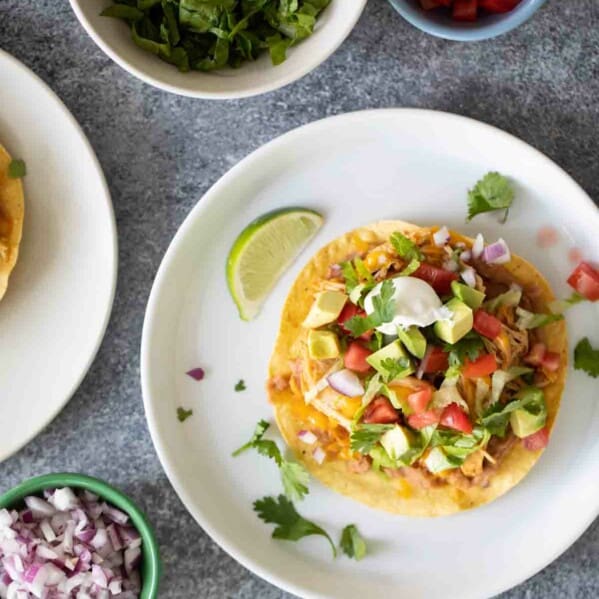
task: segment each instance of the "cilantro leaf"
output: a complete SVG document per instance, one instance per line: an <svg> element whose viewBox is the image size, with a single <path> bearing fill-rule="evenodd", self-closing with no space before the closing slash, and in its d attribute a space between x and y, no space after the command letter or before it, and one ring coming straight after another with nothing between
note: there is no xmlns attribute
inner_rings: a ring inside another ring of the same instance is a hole
<svg viewBox="0 0 599 599"><path fill-rule="evenodd" d="M8 177L14 179L23 178L27 174L26 163L21 159L12 159L8 166Z"/></svg>
<svg viewBox="0 0 599 599"><path fill-rule="evenodd" d="M348 294L360 284L360 281L356 269L351 261L347 261L341 264L341 271L344 278L345 279L346 291Z"/></svg>
<svg viewBox="0 0 599 599"><path fill-rule="evenodd" d="M372 284L373 285L375 281L373 276L367 268L361 258L357 257L354 260L355 269L360 279L364 281L368 284Z"/></svg>
<svg viewBox="0 0 599 599"><path fill-rule="evenodd" d="M410 367L410 360L404 357L397 360L392 358L387 358L381 361L380 366L385 372L384 380L388 383L400 377L402 374L407 375L408 370Z"/></svg>
<svg viewBox="0 0 599 599"><path fill-rule="evenodd" d="M326 531L314 523L302 517L296 510L293 504L288 498L283 495L279 495L278 498L267 496L256 501L253 506L259 518L266 523L272 523L277 525L272 534L273 538L284 540L295 541L299 540L307 536L318 535L325 537L331 546L333 552L333 556L336 557L336 549L332 540Z"/></svg>
<svg viewBox="0 0 599 599"><path fill-rule="evenodd" d="M518 318L515 326L520 329L533 329L545 326L551 323L561 320L564 318L563 314L536 314L523 309L517 306L516 311Z"/></svg>
<svg viewBox="0 0 599 599"><path fill-rule="evenodd" d="M514 197L514 191L506 177L496 172L489 172L480 180L476 184L473 189L468 192L468 213L467 220L469 221L477 215L483 213L496 210L505 209L505 213L503 223L507 218L509 209L512 204Z"/></svg>
<svg viewBox="0 0 599 599"><path fill-rule="evenodd" d="M179 422L183 422L189 418L193 413L193 410L188 410L181 407L177 407L177 417L179 421Z"/></svg>
<svg viewBox="0 0 599 599"><path fill-rule="evenodd" d="M366 456L380 440L384 433L392 429L395 426L391 424L363 424L353 430L350 437L350 446L351 450L362 454Z"/></svg>
<svg viewBox="0 0 599 599"><path fill-rule="evenodd" d="M578 370L583 370L593 378L597 378L599 375L599 349L593 349L589 340L586 336L576 345L574 352L574 368Z"/></svg>
<svg viewBox="0 0 599 599"><path fill-rule="evenodd" d="M346 321L343 326L351 335L355 338L359 337L376 326L376 322L368 316L365 317L361 316L354 316Z"/></svg>
<svg viewBox="0 0 599 599"><path fill-rule="evenodd" d="M423 260L423 254L414 242L400 232L394 232L390 237L390 241L399 256L407 261L416 260Z"/></svg>
<svg viewBox="0 0 599 599"><path fill-rule="evenodd" d="M362 559L366 554L366 544L355 525L352 524L347 526L343 529L340 541L340 548L348 557L356 559L358 561Z"/></svg>
<svg viewBox="0 0 599 599"><path fill-rule="evenodd" d="M307 485L309 481L309 474L301 464L289 461L284 458L275 442L271 440L266 440L262 438L270 426L268 422L264 420L260 420L257 425L251 440L235 451L232 455L236 457L248 449L254 449L260 454L273 460L279 468L282 482L285 493L290 499L297 500L301 500L309 491Z"/></svg>
<svg viewBox="0 0 599 599"><path fill-rule="evenodd" d="M480 419L480 424L487 429L490 434L501 437L505 436L511 413L519 409L523 409L532 414L537 415L546 414L547 410L543 391L535 387L527 387L520 390L516 396L515 400L505 404L498 401L491 405L483 414Z"/></svg>
<svg viewBox="0 0 599 599"><path fill-rule="evenodd" d="M359 337L370 330L392 320L395 314L395 303L393 300L394 288L391 280L387 279L381 285L379 294L374 296L372 301L373 305L373 312L367 316L355 316L351 318L344 323L344 328L354 337Z"/></svg>
<svg viewBox="0 0 599 599"><path fill-rule="evenodd" d="M235 391L238 392L246 390L246 385L243 379L240 379L237 383L234 388Z"/></svg>
<svg viewBox="0 0 599 599"><path fill-rule="evenodd" d="M480 353L484 348L484 344L480 335L473 331L471 331L467 334L455 344L445 344L443 350L449 353L448 359L450 367L458 367L465 364L466 359L472 361L476 360Z"/></svg>

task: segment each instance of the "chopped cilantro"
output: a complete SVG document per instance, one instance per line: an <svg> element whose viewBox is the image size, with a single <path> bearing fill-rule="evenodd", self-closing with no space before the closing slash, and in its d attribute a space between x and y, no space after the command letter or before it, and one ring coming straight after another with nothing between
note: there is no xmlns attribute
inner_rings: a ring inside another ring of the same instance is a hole
<svg viewBox="0 0 599 599"><path fill-rule="evenodd" d="M344 327L354 337L359 337L366 332L384 323L391 321L394 317L395 303L393 300L394 290L392 280L388 279L381 284L379 294L373 297L373 312L367 316L355 316L345 322Z"/></svg>
<svg viewBox="0 0 599 599"><path fill-rule="evenodd" d="M314 523L302 517L296 510L293 504L288 498L283 495L279 495L278 498L267 496L256 501L253 506L259 518L268 523L277 524L271 536L277 539L293 541L297 541L307 536L318 535L325 537L330 544L333 552L333 556L336 557L336 548L330 537L326 531Z"/></svg>
<svg viewBox="0 0 599 599"><path fill-rule="evenodd" d="M236 457L248 449L254 449L264 456L274 460L279 468L282 482L286 495L291 499L301 500L308 492L307 485L309 481L309 477L308 473L303 466L298 463L287 461L282 455L275 441L263 439L263 436L270 426L270 424L264 420L260 420L257 425L251 439L245 444L235 451L232 455Z"/></svg>
<svg viewBox="0 0 599 599"><path fill-rule="evenodd" d="M237 383L234 388L235 391L238 392L246 390L246 385L243 379L240 379Z"/></svg>
<svg viewBox="0 0 599 599"><path fill-rule="evenodd" d="M410 261L414 259L420 260L424 259L422 253L416 244L406 236L399 232L394 232L390 237L390 241L399 256L407 261Z"/></svg>
<svg viewBox="0 0 599 599"><path fill-rule="evenodd" d="M381 361L380 366L385 371L384 380L388 383L400 377L403 373L407 372L410 366L410 360L404 357L397 360L392 358L387 358Z"/></svg>
<svg viewBox="0 0 599 599"><path fill-rule="evenodd" d="M378 442L385 432L392 429L394 425L388 424L363 424L352 431L350 438L350 446L351 450L362 454L366 456Z"/></svg>
<svg viewBox="0 0 599 599"><path fill-rule="evenodd" d="M8 167L8 177L14 179L23 178L27 173L26 164L24 160L20 159L12 159Z"/></svg>
<svg viewBox="0 0 599 599"><path fill-rule="evenodd" d="M362 559L366 554L366 544L355 525L352 524L347 526L343 529L340 541L340 548L348 557L356 559L358 561Z"/></svg>
<svg viewBox="0 0 599 599"><path fill-rule="evenodd" d="M473 361L477 358L484 347L484 344L480 335L473 331L469 331L464 337L454 344L445 344L443 350L449 353L448 359L450 367L458 367L464 365L466 359Z"/></svg>
<svg viewBox="0 0 599 599"><path fill-rule="evenodd" d="M181 407L177 407L177 417L179 421L179 422L183 422L187 419L193 414L193 410L187 410Z"/></svg>
<svg viewBox="0 0 599 599"><path fill-rule="evenodd" d="M345 280L346 290L348 294L352 292L360 283L360 281L356 269L351 261L345 261L341 266L342 274Z"/></svg>
<svg viewBox="0 0 599 599"><path fill-rule="evenodd" d="M477 215L483 213L498 210L505 209L505 213L502 222L506 220L514 198L514 191L506 177L496 172L489 172L480 180L476 184L473 189L468 192L468 215L467 220L469 221Z"/></svg>
<svg viewBox="0 0 599 599"><path fill-rule="evenodd" d="M590 377L597 378L599 375L599 349L594 349L586 336L576 345L574 352L574 368L578 370L584 370Z"/></svg>
<svg viewBox="0 0 599 599"><path fill-rule="evenodd" d="M480 418L481 425L486 428L489 433L501 437L505 436L511 413L519 409L523 409L531 414L538 415L544 412L546 414L547 410L543 391L535 387L528 387L522 389L517 395L514 401L504 404L498 400L487 408Z"/></svg>

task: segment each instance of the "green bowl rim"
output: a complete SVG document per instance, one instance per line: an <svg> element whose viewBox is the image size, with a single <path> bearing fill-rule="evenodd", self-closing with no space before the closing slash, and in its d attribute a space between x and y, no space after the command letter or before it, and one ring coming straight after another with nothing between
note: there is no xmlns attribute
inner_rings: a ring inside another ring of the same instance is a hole
<svg viewBox="0 0 599 599"><path fill-rule="evenodd" d="M144 513L131 499L119 490L102 480L85 475L65 472L66 473L52 473L32 478L25 481L14 487L0 496L0 509L5 508L10 509L29 495L39 495L44 489L63 487L67 486L86 489L101 497L109 503L126 512L130 517L133 524L142 537L142 564L143 572L140 599L157 599L159 583L162 570L159 547L151 525Z"/></svg>

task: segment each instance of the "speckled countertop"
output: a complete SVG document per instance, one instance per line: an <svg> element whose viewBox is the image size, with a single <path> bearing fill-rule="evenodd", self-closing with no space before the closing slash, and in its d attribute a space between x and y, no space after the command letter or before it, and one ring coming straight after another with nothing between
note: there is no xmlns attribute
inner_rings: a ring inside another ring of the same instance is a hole
<svg viewBox="0 0 599 599"><path fill-rule="evenodd" d="M332 58L304 79L280 91L254 99L216 103L178 97L153 89L124 72L99 50L78 23L66 0L0 0L0 46L30 67L56 91L85 130L101 162L111 190L119 230L120 272L114 309L105 340L91 370L67 407L40 436L0 467L0 491L28 477L57 470L85 471L120 486L144 507L156 527L166 568L160 597L167 599L213 598L279 598L287 595L248 572L218 548L187 514L167 480L154 451L144 419L139 378L139 349L144 311L152 281L166 247L192 206L223 173L254 149L286 131L322 117L365 108L407 106L445 110L473 117L507 130L544 152L568 171L595 199L599 198L599 2L595 0L551 0L528 24L497 40L472 45L438 40L415 30L394 13L385 0L371 0L355 31ZM597 520L579 541L544 571L503 596L513 598L599 598L599 524Z"/></svg>

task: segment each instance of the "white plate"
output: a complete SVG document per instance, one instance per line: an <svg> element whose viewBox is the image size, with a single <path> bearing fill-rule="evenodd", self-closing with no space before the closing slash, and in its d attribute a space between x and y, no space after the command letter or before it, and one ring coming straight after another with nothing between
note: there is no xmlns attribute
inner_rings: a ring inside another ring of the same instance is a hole
<svg viewBox="0 0 599 599"><path fill-rule="evenodd" d="M92 362L105 331L113 301L117 268L117 247L115 221L109 194L100 166L88 141L73 117L53 92L35 75L7 53L0 51L0 141L14 157L24 158L28 175L24 178L25 204L25 222L19 259L0 307L0 462L11 455L41 431L58 413L76 390Z"/></svg>
<svg viewBox="0 0 599 599"><path fill-rule="evenodd" d="M317 536L294 543L270 539L271 526L264 525L252 511L252 502L263 495L280 493L281 487L274 466L252 451L233 460L231 451L248 439L258 419L272 416L264 391L267 363L279 323L279 315L286 293L304 263L318 247L353 227L383 218L399 218L421 224L444 223L471 234L481 230L489 239L504 236L515 251L536 263L560 295L569 293L564 280L571 269L564 252L573 242L591 258L599 260L599 211L575 182L550 160L514 137L481 123L448 114L414 110L387 110L348 114L308 125L269 143L236 166L212 188L190 214L173 241L160 268L149 301L142 341L142 385L149 427L160 459L175 489L194 518L226 551L260 576L298 595L313 597L481 597L496 594L531 576L562 553L597 516L599 505L599 410L595 381L581 372L570 371L561 412L549 447L537 466L517 488L488 506L442 519L411 519L374 511L312 482L310 495L298 508L301 513L328 528L337 538L343 525L355 522L368 540L372 555L358 564L342 556L333 562L327 544ZM226 288L224 269L226 255L237 234L253 218L273 208L295 205L317 209L327 218L323 230L277 286L260 316L252 323L240 322ZM466 227L466 189L491 168L508 174L516 181L517 198L506 225L485 214ZM599 344L598 306L580 304L568 316L571 348L584 334ZM545 223L560 227L561 247L542 252L534 243L536 229ZM206 369L206 379L198 383L185 375L186 370L199 365ZM176 406L193 407L194 415L182 425L175 416ZM239 377L245 379L249 390L237 394L232 389Z"/></svg>

